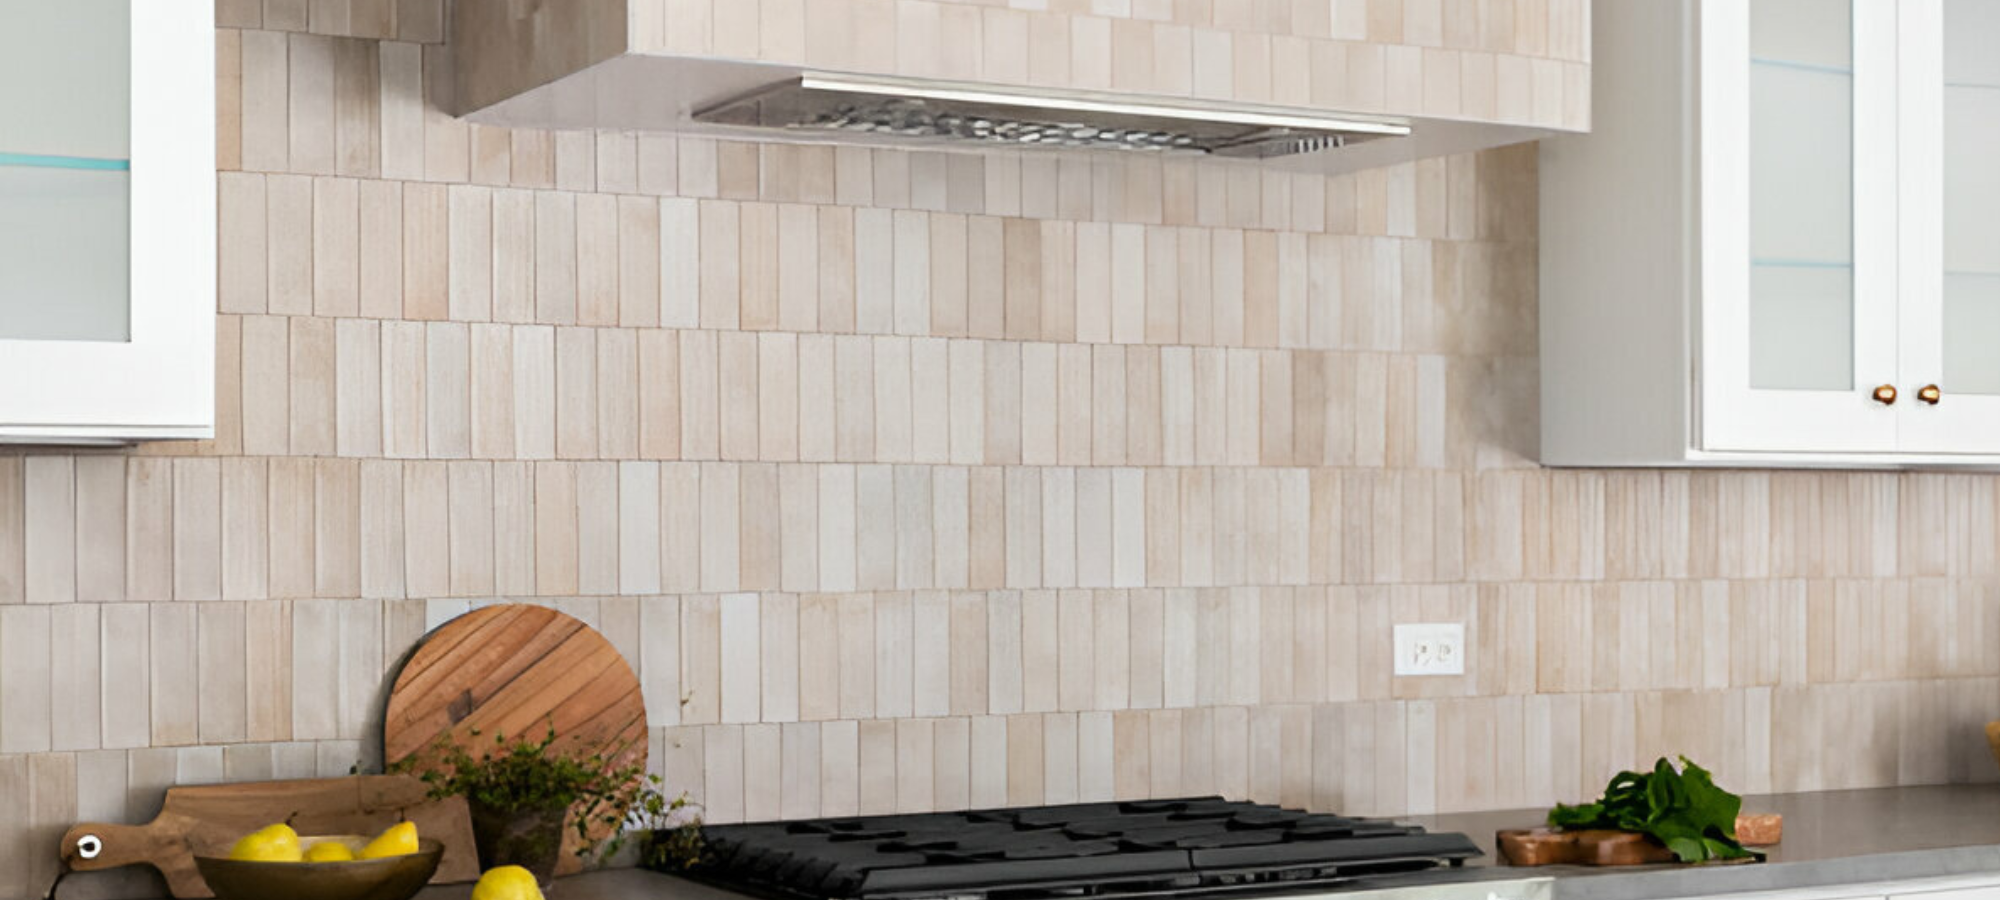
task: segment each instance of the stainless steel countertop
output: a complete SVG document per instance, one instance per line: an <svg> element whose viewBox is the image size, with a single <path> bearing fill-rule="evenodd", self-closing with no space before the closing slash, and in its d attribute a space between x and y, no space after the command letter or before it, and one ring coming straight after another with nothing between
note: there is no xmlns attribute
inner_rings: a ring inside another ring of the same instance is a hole
<svg viewBox="0 0 2000 900"><path fill-rule="evenodd" d="M1984 873L2000 874L2000 785L1951 785L1755 796L1745 797L1746 812L1784 815L1783 843L1766 849L1768 862L1756 865L1654 866L1614 869L1580 867L1512 868L1498 865L1492 841L1499 830L1539 825L1545 809L1410 818L1432 829L1468 833L1489 855L1479 862L1488 872L1516 875L1535 871L1556 876L1556 899L1644 900Z"/></svg>
<svg viewBox="0 0 2000 900"><path fill-rule="evenodd" d="M1776 812L1785 816L1784 843L1768 849L1769 861L1761 865L1655 866L1611 870L1576 867L1521 869L1498 865L1493 846L1496 830L1538 825L1545 809L1401 818L1436 830L1464 832L1473 838L1489 856L1461 870L1385 880L1381 886L1507 881L1553 876L1553 900L1649 900L1985 873L2000 877L2000 785L1961 785L1746 797L1747 812ZM737 900L743 897L670 876L620 869L559 881L551 900ZM466 900L470 886L426 889L421 900Z"/></svg>
<svg viewBox="0 0 2000 900"><path fill-rule="evenodd" d="M1366 889L1332 893L1305 891L1263 896L1267 900L1276 895L1286 900L1311 900L1316 897L1337 897L1341 900L1494 900L1552 900L1547 878L1532 875L1525 870L1491 869L1476 870L1468 869L1453 873L1456 877L1450 882L1404 878L1386 879ZM559 880L548 894L549 900L746 900L744 896L667 875L627 869L597 872ZM427 889L418 895L419 900L469 900L471 885Z"/></svg>

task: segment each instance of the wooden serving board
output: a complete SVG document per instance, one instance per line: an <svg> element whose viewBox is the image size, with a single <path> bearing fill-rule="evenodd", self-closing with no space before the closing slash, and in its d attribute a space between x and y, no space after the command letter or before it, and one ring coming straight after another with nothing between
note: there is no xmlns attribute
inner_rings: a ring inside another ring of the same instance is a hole
<svg viewBox="0 0 2000 900"><path fill-rule="evenodd" d="M214 896L195 868L195 855L225 856L235 841L254 830L288 819L301 835L373 835L405 818L416 823L421 836L441 841L446 851L431 884L474 882L479 874L467 807L462 799L428 800L424 783L407 776L380 775L169 788L160 815L147 825L80 823L63 836L61 859L74 871L92 871L145 863L160 870L175 898L206 898Z"/></svg>
<svg viewBox="0 0 2000 900"><path fill-rule="evenodd" d="M497 737L539 739L552 727L557 735L556 749L584 755L602 753L620 765L644 765L647 754L646 716L640 681L622 656L603 636L575 618L547 608L527 605L500 605L480 609L446 623L428 636L399 672L389 698L384 727L384 759L391 765L431 751L442 736L470 747L474 729L480 733L478 740L489 744ZM559 874L580 870L579 838L567 828Z"/></svg>
<svg viewBox="0 0 2000 900"><path fill-rule="evenodd" d="M1505 830L1498 832L1496 842L1502 856L1513 866L1576 865L1599 866L1627 866L1672 862L1676 858L1672 852L1641 834L1612 830L1557 831L1545 829L1529 830Z"/></svg>
<svg viewBox="0 0 2000 900"><path fill-rule="evenodd" d="M1495 839L1500 852L1509 865L1527 867L1549 865L1627 866L1675 862L1677 858L1670 850L1641 834L1614 830L1558 831L1542 828L1498 831ZM1768 846L1778 844L1782 837L1782 816L1771 814L1744 814L1736 818L1735 831L1744 846Z"/></svg>

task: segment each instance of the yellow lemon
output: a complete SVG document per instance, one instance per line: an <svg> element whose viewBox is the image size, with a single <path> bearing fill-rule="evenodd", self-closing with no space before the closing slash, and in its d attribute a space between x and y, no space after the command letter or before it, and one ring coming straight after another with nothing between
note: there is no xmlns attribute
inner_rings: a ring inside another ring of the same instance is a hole
<svg viewBox="0 0 2000 900"><path fill-rule="evenodd" d="M336 840L328 840L314 845L305 851L304 862L340 862L351 861L355 859L355 854L346 844Z"/></svg>
<svg viewBox="0 0 2000 900"><path fill-rule="evenodd" d="M471 894L471 900L545 900L536 879L529 871L521 867L512 865L498 867L488 871L479 879Z"/></svg>
<svg viewBox="0 0 2000 900"><path fill-rule="evenodd" d="M405 821L390 827L366 845L358 855L358 859L371 859L402 856L416 853L419 848L418 832L414 822Z"/></svg>
<svg viewBox="0 0 2000 900"><path fill-rule="evenodd" d="M237 860L271 862L299 862L303 857L298 835L288 824L279 823L268 826L242 838L234 844L229 854L231 859Z"/></svg>

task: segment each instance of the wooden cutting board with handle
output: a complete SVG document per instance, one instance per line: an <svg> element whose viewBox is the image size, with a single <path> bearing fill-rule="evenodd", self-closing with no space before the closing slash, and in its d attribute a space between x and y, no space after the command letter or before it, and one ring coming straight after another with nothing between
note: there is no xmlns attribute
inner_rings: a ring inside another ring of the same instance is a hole
<svg viewBox="0 0 2000 900"><path fill-rule="evenodd" d="M1642 834L1613 830L1558 831L1545 828L1500 830L1496 835L1496 843L1503 858L1512 866L1525 867L1552 865L1614 866L1646 865L1677 862L1676 856L1664 846ZM1735 822L1735 833L1746 847L1775 846L1782 838L1782 816L1771 814L1742 814ZM1734 863L1743 860L1728 860L1717 863ZM1750 858L1760 860L1760 855Z"/></svg>
<svg viewBox="0 0 2000 900"><path fill-rule="evenodd" d="M639 679L621 654L602 635L575 618L545 607L515 604L486 607L449 621L428 635L399 672L389 698L384 727L384 759L391 765L431 751L442 736L468 747L475 739L489 745L496 737L541 739L552 727L558 739L554 749L581 755L603 754L619 765L644 765L648 753L645 708ZM558 875L579 871L579 836L567 828Z"/></svg>
<svg viewBox="0 0 2000 900"><path fill-rule="evenodd" d="M1641 834L1612 830L1555 831L1544 829L1528 830L1501 830L1496 837L1501 854L1511 866L1574 865L1599 866L1629 866L1671 862L1676 859L1672 852Z"/></svg>
<svg viewBox="0 0 2000 900"><path fill-rule="evenodd" d="M214 896L196 870L195 855L223 856L243 835L287 818L300 835L373 835L405 818L416 823L421 836L442 841L446 850L432 884L474 882L479 874L468 812L463 799L428 800L424 783L405 775L377 775L169 788L160 815L147 825L79 824L65 834L60 853L65 864L74 871L92 871L145 863L160 870L175 898L206 898Z"/></svg>

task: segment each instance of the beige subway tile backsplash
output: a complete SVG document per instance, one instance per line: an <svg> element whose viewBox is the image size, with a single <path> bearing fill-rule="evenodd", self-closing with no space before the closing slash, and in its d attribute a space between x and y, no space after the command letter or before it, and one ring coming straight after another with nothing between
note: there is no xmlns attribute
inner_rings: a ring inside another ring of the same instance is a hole
<svg viewBox="0 0 2000 900"><path fill-rule="evenodd" d="M597 622L626 653L646 688L654 767L719 821L1215 792L1366 815L1540 805L1585 795L1616 770L1685 751L1742 791L2000 779L1976 733L2000 691L2000 599L1991 582L2000 498L1988 476L1917 473L1553 472L1536 468L1535 158L1525 146L1328 178L1219 163L763 145L658 135L510 130L452 120L443 0L220 0L218 439L128 452L0 453L0 795L29 797L30 815L0 831L0 898L43 889L54 835L77 816L148 819L168 783L337 774L366 758L383 680L421 631L477 604L542 602ZM658 0L634 20L657 49L1272 102L1380 108L1577 127L1587 121L1588 5L1581 0L1115 4L844 0L743 4ZM1393 677L1388 656L1396 623L1464 622L1468 674L1429 682Z"/></svg>

